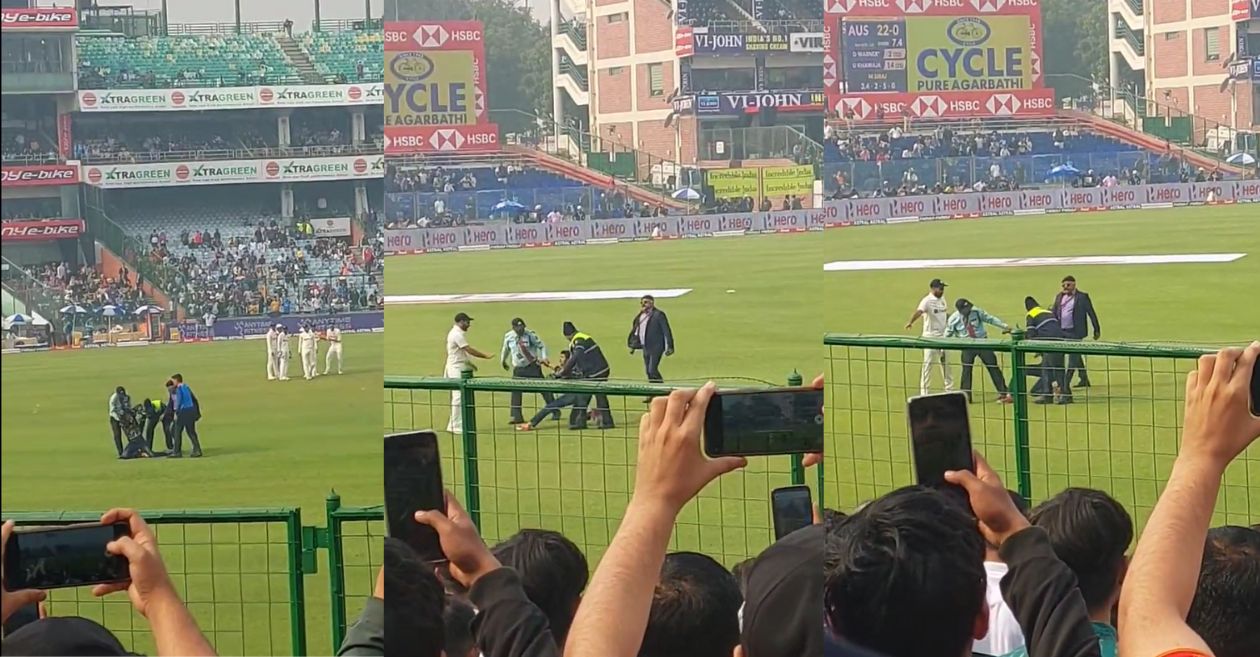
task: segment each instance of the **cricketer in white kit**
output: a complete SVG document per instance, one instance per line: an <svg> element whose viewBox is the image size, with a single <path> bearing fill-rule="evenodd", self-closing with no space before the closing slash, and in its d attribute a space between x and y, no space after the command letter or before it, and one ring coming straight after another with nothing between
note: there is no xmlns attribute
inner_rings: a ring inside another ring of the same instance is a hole
<svg viewBox="0 0 1260 657"><path fill-rule="evenodd" d="M317 352L318 336L310 325L303 325L299 337L299 347L303 370L303 375L306 380L312 379L318 374L317 369Z"/></svg>
<svg viewBox="0 0 1260 657"><path fill-rule="evenodd" d="M340 330L334 327L330 327L325 331L324 338L329 344L325 359L324 375L329 374L335 360L337 374L342 374L342 340Z"/></svg>
<svg viewBox="0 0 1260 657"><path fill-rule="evenodd" d="M275 325L269 327L268 331L265 337L267 354L267 380L274 380L278 378L276 339L278 332Z"/></svg>
<svg viewBox="0 0 1260 657"><path fill-rule="evenodd" d="M907 329L912 328L915 321L923 317L922 337L944 338L947 322L947 305L944 297L945 283L939 279L933 279L929 285L931 292L921 300L912 316L906 325ZM937 364L941 367L945 391L954 390L954 381L945 350L939 349L924 349L924 355L920 383L920 395L927 395L930 391L932 365Z"/></svg>
<svg viewBox="0 0 1260 657"><path fill-rule="evenodd" d="M454 317L454 325L448 333L446 340L446 349L447 357L443 376L451 378L461 378L464 371L474 371L476 367L470 357L489 359L492 355L477 350L469 344L466 334L471 325L472 318L466 314L461 312ZM462 433L462 422L461 393L458 389L451 392L451 409L447 430L453 433Z"/></svg>
<svg viewBox="0 0 1260 657"><path fill-rule="evenodd" d="M289 340L289 334L286 327L281 326L278 333L277 338L278 369L279 379L283 381L290 380L287 374L291 353L291 346Z"/></svg>

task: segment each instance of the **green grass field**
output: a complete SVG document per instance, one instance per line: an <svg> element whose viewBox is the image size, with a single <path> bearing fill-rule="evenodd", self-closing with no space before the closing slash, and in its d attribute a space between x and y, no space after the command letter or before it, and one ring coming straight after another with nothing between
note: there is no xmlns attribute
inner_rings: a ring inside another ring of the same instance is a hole
<svg viewBox="0 0 1260 657"><path fill-rule="evenodd" d="M1023 298L1030 294L1049 307L1063 275L1072 274L1096 302L1104 341L1206 345L1243 344L1260 336L1260 319L1255 290L1260 277L1260 210L1248 205L1090 214L1072 214L864 227L830 231L824 237L824 262L917 259L1247 253L1245 258L1220 264L1151 264L938 268L827 272L823 279L825 329L833 332L917 336L920 328L902 329L933 277L946 280L949 306L961 296L1012 324L1023 324ZM1177 449L1185 375L1194 360L1087 356L1093 388L1077 391L1077 403L1069 407L1032 407L1029 418L1031 480L1035 502L1070 485L1108 489L1143 522L1164 483ZM918 393L920 350L836 346L828 354L830 440L826 468L827 498L845 509L912 480L904 412L905 398ZM978 402L971 407L977 443L1014 488L1015 457L1012 407L997 405L987 374L979 368L974 375ZM1229 470L1217 508L1216 522L1253 523L1260 519L1260 448L1254 447ZM959 353L949 354L955 378L960 378ZM941 390L939 370L933 374L935 390Z"/></svg>
<svg viewBox="0 0 1260 657"><path fill-rule="evenodd" d="M114 505L149 510L301 507L303 524L323 526L326 495L335 488L347 506L378 505L382 500L378 400L384 339L379 335L345 335L345 375L302 380L296 354L290 368L291 382L268 382L265 377L265 347L259 340L52 352L3 357L3 511L100 512ZM289 654L289 590L285 570L286 548L283 524L250 525L242 523L209 528L205 525L164 525L157 528L169 569L221 654ZM184 375L200 399L205 416L199 427L205 458L116 461L106 413L108 397L115 386L124 385L135 401L164 392L163 381L177 370ZM134 618L124 595L104 604L87 601L86 591L54 591L52 610L102 618L140 651L153 651L143 620ZM308 647L312 654L329 654L327 562L321 550L318 576L305 578ZM352 591L366 596L373 574L364 569ZM354 559L370 559L361 540ZM351 599L352 610L361 607L361 600Z"/></svg>
<svg viewBox="0 0 1260 657"><path fill-rule="evenodd" d="M394 257L388 263L386 295L691 289L679 298L658 298L658 306L668 314L678 350L660 366L668 382L694 386L710 378L731 386L783 385L794 370L809 380L821 365L819 275L821 234L800 234L729 239L681 240L596 246ZM478 393L478 450L483 532L491 542L527 526L559 529L584 548L593 562L602 554L624 510L632 484L638 420L644 409L641 397L612 397L616 430L575 432L549 421L536 433L520 434L510 426L507 393ZM639 299L624 299L387 305L386 375L441 376L445 357L444 340L455 313L463 311L476 318L468 337L474 347L497 355L511 319L520 315L556 355L563 346L561 322L570 320L602 344L615 379L645 382L641 355L630 356L624 345ZM754 555L770 542L768 492L789 482L787 457L755 459L746 472L723 478L681 515L675 535L676 549L699 549L732 563ZM445 429L449 413L449 392L386 391L386 430L419 427ZM463 445L444 434L448 484L459 493L464 482ZM496 360L480 361L478 376L504 376ZM538 395L527 395L523 406L528 417L542 404Z"/></svg>

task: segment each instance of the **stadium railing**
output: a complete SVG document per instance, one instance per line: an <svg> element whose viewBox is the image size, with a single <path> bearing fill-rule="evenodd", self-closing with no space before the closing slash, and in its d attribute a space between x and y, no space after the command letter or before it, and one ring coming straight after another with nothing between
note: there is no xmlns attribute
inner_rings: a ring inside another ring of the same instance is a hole
<svg viewBox="0 0 1260 657"><path fill-rule="evenodd" d="M94 154L86 152L81 155L83 164L139 163L162 162L195 162L229 160L252 160L278 158L292 158L359 155L380 155L384 149L375 142L371 143L275 147L247 147L232 149L205 149L149 152L143 150Z"/></svg>
<svg viewBox="0 0 1260 657"><path fill-rule="evenodd" d="M329 579L331 607L331 646L340 646L345 636L349 618L357 617L374 588L376 575L383 555L385 531L383 507L342 507L340 497L334 492L327 497L326 515L327 523L322 535L317 531L317 545L328 549Z"/></svg>
<svg viewBox="0 0 1260 657"><path fill-rule="evenodd" d="M659 384L532 379L411 377L385 376L385 433L431 428L439 432L446 487L459 495L488 544L505 538L526 527L559 530L583 549L593 566L603 554L617 528L633 489L639 419L646 409L645 399L668 394L675 386ZM751 458L748 467L713 483L680 513L672 539L672 550L700 550L729 565L756 555L772 541L769 507L771 489L807 482L799 457ZM567 429L568 408L563 409L560 422L546 420L533 432L520 432L508 423L511 392L521 392L526 420L542 407L540 393L606 395L616 423L615 429L574 431ZM462 393L458 407L463 428L457 435L447 431L453 392ZM800 386L800 375L793 375L788 384Z"/></svg>
<svg viewBox="0 0 1260 657"><path fill-rule="evenodd" d="M733 160L779 158L791 159L798 165L817 165L823 162L823 147L816 141L793 126L763 126L739 128L708 128L700 131L699 150L699 160Z"/></svg>
<svg viewBox="0 0 1260 657"><path fill-rule="evenodd" d="M979 360L973 370L973 400L970 412L973 443L1011 488L1035 503L1073 485L1106 490L1128 508L1140 525L1144 524L1170 472L1179 445L1186 374L1193 369L1199 356L1217 351L1213 348L1171 345L1029 340L1017 329L1009 340L946 339L842 334L829 334L823 339L828 351L824 489L826 505L847 510L893 489L914 483L910 444L907 431L906 399L919 393L919 380L925 349L944 349L956 384L961 380L960 354L965 348L994 352L1013 393L1013 404L995 404L998 394ZM1260 446L1253 446L1227 469L1213 522L1247 526L1260 516ZM1081 355L1088 369L1091 388L1073 388L1073 405L1034 405L1028 391L1040 367L1040 354ZM941 372L932 368L932 391L941 392Z"/></svg>
<svg viewBox="0 0 1260 657"><path fill-rule="evenodd" d="M155 531L165 565L179 593L219 654L306 655L306 605L302 545L301 510L294 508L159 511L146 511L142 514ZM50 590L47 604L50 615L88 617L105 625L133 652L155 655L156 649L146 621L135 612L125 594L95 599L88 588ZM99 521L100 514L69 512L4 513L19 525L50 526Z"/></svg>

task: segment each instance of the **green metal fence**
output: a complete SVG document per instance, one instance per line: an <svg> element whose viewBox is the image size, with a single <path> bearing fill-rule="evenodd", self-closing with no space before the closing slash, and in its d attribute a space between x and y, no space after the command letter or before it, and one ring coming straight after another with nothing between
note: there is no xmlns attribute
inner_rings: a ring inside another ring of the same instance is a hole
<svg viewBox="0 0 1260 657"><path fill-rule="evenodd" d="M144 516L156 533L166 567L178 591L219 654L306 655L306 614L302 559L302 534L300 509L293 508L201 511L145 511ZM157 653L147 622L135 612L124 593L95 599L88 588L51 590L46 604L51 615L75 615L94 619L112 630L129 650L146 655ZM72 513L7 513L17 524L46 526L99 521L100 514Z"/></svg>
<svg viewBox="0 0 1260 657"><path fill-rule="evenodd" d="M376 576L382 562L385 531L383 507L341 507L339 495L329 495L327 503L326 539L319 540L319 546L328 548L329 580L330 585L332 645L335 649L342 644L349 619L358 617L374 589Z"/></svg>
<svg viewBox="0 0 1260 657"><path fill-rule="evenodd" d="M1140 525L1144 524L1168 476L1179 445L1186 376L1198 357L1215 349L1181 346L1023 340L1018 330L1011 340L944 339L828 334L823 341L828 347L827 453L824 470L826 504L847 510L894 488L914 483L905 411L906 398L920 394L920 376L926 349L944 350L957 386L962 384L962 350L977 349L995 353L1015 403L997 403L998 393L982 363L975 361L971 414L973 441L1010 487L1036 503L1071 485L1105 489L1128 508ZM1224 479L1213 522L1246 525L1260 520L1260 446L1253 446L1230 466ZM1071 405L1037 404L1030 392L1044 354L1078 355L1084 360L1092 386L1074 389ZM943 391L940 367L932 367L931 392Z"/></svg>
<svg viewBox="0 0 1260 657"><path fill-rule="evenodd" d="M447 487L459 495L488 543L492 544L526 527L559 530L583 549L593 566L604 553L628 504L633 487L639 421L649 397L664 395L674 388L664 384L488 378L385 377L385 432L432 428L439 431ZM673 534L672 549L702 551L729 565L756 555L772 541L769 506L770 490L806 481L798 457L753 458L746 469L717 479L681 512ZM566 408L560 422L547 419L533 432L519 432L509 423L512 391L520 392L526 420L542 407L541 394L607 395L616 427L608 430L568 430ZM462 417L462 430L457 433L446 431L452 411ZM460 402L452 406L454 392L460 393Z"/></svg>

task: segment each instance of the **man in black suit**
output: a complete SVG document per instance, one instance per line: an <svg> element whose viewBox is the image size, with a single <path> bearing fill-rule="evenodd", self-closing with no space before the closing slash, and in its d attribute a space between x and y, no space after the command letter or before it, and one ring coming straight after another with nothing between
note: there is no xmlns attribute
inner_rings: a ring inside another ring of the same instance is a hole
<svg viewBox="0 0 1260 657"><path fill-rule="evenodd" d="M1101 333L1100 324L1090 296L1076 287L1076 279L1069 275L1062 279L1062 291L1056 295L1052 311L1059 323L1063 334L1067 339L1082 340L1086 337L1088 330L1087 322L1093 325L1093 340L1098 340ZM1090 387L1090 383L1083 358L1080 354L1069 354L1066 377L1070 383L1074 370L1079 371L1079 387Z"/></svg>
<svg viewBox="0 0 1260 657"><path fill-rule="evenodd" d="M661 359L674 353L674 342L671 329L666 314L655 306L653 295L644 295L641 299L641 310L634 318L627 343L632 355L636 350L642 350L647 378L651 382L664 382L659 367Z"/></svg>

